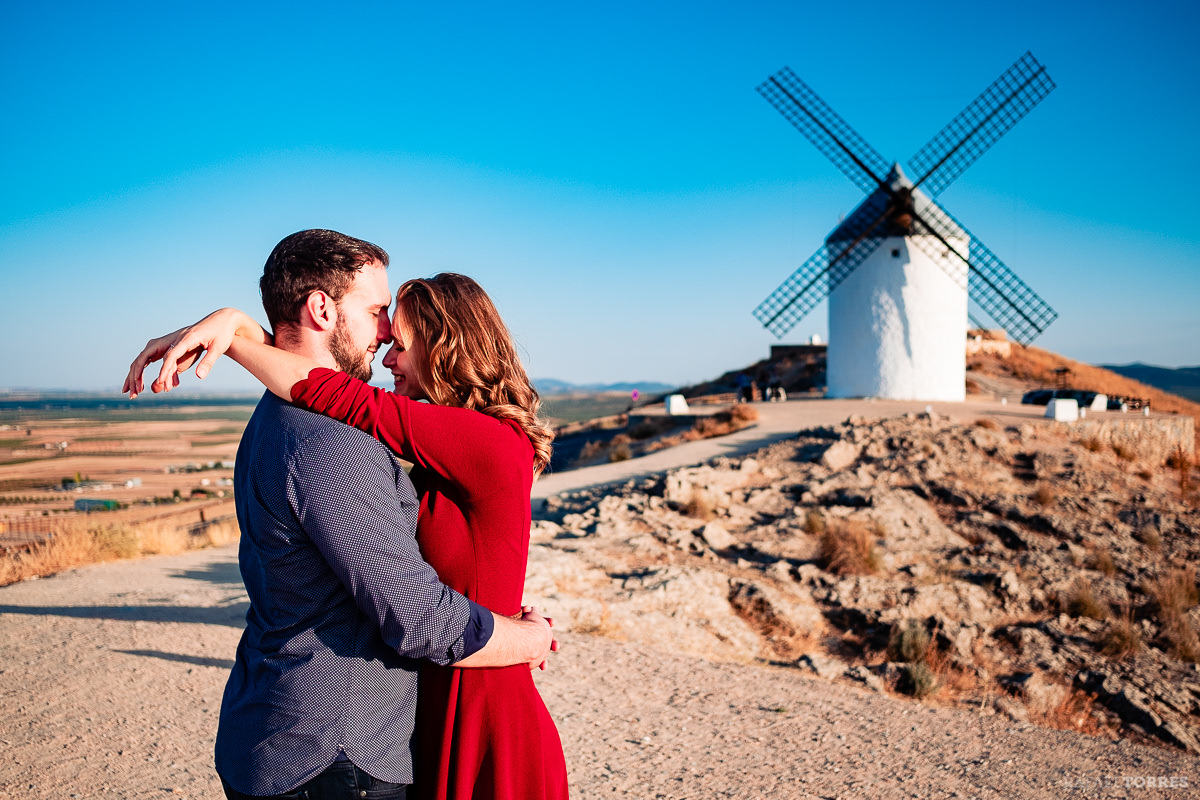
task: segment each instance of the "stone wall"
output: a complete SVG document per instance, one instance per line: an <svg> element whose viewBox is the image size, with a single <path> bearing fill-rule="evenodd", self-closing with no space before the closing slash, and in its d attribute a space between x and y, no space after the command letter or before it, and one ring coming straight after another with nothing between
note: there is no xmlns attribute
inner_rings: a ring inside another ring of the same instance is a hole
<svg viewBox="0 0 1200 800"><path fill-rule="evenodd" d="M1161 465L1173 454L1181 451L1194 461L1196 440L1194 417L1180 415L1147 417L1107 414L1102 416L1090 417L1067 425L1071 438L1080 442L1096 441L1107 448L1123 448L1135 454L1137 459Z"/></svg>

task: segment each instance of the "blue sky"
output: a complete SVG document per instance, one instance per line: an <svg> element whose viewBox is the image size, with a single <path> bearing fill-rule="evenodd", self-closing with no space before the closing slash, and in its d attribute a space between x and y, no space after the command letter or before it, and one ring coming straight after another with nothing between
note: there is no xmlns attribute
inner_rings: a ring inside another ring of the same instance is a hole
<svg viewBox="0 0 1200 800"><path fill-rule="evenodd" d="M265 257L278 239L301 228L330 227L376 242L390 251L393 291L405 278L454 269L476 277L492 294L521 346L531 375L579 382L700 380L762 358L774 340L750 311L813 252L862 195L754 90L768 75L788 64L886 158L904 162L1027 49L1045 65L1059 88L939 197L943 204L1061 314L1036 344L1092 363L1200 364L1200 226L1190 182L1200 169L1195 142L1200 121L1200 5L1151 2L931 2L899 12L894 3L551 3L257 3L6 3L0 6L0 169L0 269L6 301L0 320L0 387L115 389L143 342L222 305L236 305L263 319L256 284ZM213 389L252 388L241 369L229 362L204 382ZM824 303L783 341L826 333Z"/></svg>

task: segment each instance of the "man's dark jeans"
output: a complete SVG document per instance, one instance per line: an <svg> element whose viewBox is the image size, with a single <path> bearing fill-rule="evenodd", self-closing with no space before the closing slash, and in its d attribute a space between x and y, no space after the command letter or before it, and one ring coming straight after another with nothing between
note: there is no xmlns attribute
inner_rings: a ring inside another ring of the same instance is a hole
<svg viewBox="0 0 1200 800"><path fill-rule="evenodd" d="M348 761L338 761L314 778L288 793L271 796L268 800L406 800L408 785L389 783L376 779ZM237 792L222 779L223 788L228 800L263 800L265 799Z"/></svg>

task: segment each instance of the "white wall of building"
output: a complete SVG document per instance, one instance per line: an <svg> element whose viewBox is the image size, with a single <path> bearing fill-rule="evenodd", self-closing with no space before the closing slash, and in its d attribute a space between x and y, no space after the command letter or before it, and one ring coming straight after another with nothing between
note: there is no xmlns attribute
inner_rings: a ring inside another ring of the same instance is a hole
<svg viewBox="0 0 1200 800"><path fill-rule="evenodd" d="M827 397L876 397L888 399L958 401L965 400L965 348L967 325L967 290L909 238L897 237L887 239L829 295L829 339L827 355ZM950 240L959 252L967 253L968 239ZM952 271L963 274L962 262L955 259Z"/></svg>

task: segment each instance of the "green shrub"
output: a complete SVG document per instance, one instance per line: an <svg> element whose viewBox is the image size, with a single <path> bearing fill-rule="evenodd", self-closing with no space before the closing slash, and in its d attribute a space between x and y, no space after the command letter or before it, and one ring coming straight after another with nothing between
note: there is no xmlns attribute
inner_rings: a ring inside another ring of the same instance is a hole
<svg viewBox="0 0 1200 800"><path fill-rule="evenodd" d="M900 691L919 699L935 694L940 687L940 683L936 675L930 667L923 663L908 663L902 671L896 688Z"/></svg>
<svg viewBox="0 0 1200 800"><path fill-rule="evenodd" d="M914 619L908 619L893 624L889 633L888 654L890 660L911 663L921 663L925 662L930 652L931 640L930 634L923 623Z"/></svg>

